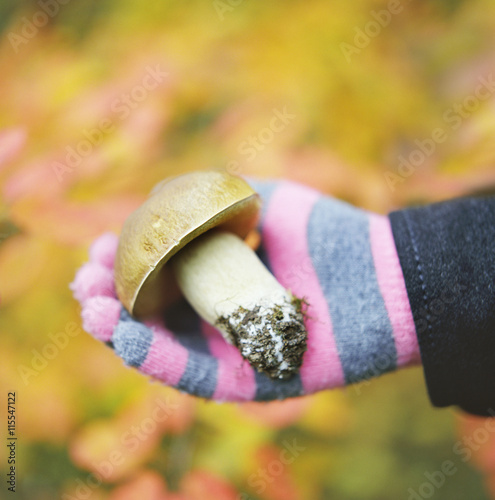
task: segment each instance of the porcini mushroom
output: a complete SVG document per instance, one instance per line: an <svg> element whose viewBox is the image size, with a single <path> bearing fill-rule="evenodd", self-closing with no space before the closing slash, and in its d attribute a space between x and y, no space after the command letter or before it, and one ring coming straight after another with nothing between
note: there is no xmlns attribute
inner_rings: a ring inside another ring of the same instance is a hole
<svg viewBox="0 0 495 500"><path fill-rule="evenodd" d="M180 176L162 183L153 191L147 201L128 217L123 226L115 261L115 283L118 297L129 312L138 317L156 314L177 297L177 284L187 300L202 318L219 329L226 340L236 346L244 357L254 366L274 378L285 379L297 372L301 365L307 337L301 307L303 302L296 298L277 281L254 252L243 240L256 225L261 204L259 196L242 178L219 171L203 171Z"/></svg>

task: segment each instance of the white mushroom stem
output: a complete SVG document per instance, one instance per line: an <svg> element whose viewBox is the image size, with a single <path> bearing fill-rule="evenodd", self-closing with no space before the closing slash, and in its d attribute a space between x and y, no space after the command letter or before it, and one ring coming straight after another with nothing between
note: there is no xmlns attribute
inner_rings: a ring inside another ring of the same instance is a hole
<svg viewBox="0 0 495 500"><path fill-rule="evenodd" d="M288 293L267 269L250 247L234 234L225 232L208 232L189 243L175 256L173 265L179 285L186 298L198 313L211 324L215 324L219 317L229 317L240 307L250 310L259 305L267 306L284 303L291 300Z"/></svg>
<svg viewBox="0 0 495 500"><path fill-rule="evenodd" d="M268 372L272 377L285 378L299 368L306 345L306 336L299 302L275 278L263 264L250 247L234 234L217 231L210 231L198 237L183 248L171 261L179 285L185 297L200 316L219 329L227 340L239 348L242 355L259 369Z"/></svg>

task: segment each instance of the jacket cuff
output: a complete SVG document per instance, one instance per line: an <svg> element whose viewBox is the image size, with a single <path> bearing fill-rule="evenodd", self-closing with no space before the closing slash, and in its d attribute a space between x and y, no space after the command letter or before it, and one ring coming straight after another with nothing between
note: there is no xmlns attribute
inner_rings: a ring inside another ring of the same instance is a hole
<svg viewBox="0 0 495 500"><path fill-rule="evenodd" d="M495 410L495 198L463 198L419 208L412 208L394 212L389 215L414 319L427 386L432 404L439 407L456 405L473 414L488 416Z"/></svg>

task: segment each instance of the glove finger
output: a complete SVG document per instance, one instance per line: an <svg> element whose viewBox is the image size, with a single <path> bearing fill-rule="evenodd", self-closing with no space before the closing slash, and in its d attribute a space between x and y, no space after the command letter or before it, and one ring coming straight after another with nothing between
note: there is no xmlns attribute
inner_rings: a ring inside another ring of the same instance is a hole
<svg viewBox="0 0 495 500"><path fill-rule="evenodd" d="M133 366L140 371L180 390L196 396L219 401L234 401L238 402L255 400L265 401L303 395L300 378L296 376L287 381L274 380L264 374L255 371L241 356L237 349L227 343L216 329L205 322L201 323L203 338L207 344L208 352L185 346L180 335L176 335L168 330L158 321L141 323L127 315L119 323L112 338L116 353L121 357L128 366Z"/></svg>
<svg viewBox="0 0 495 500"><path fill-rule="evenodd" d="M116 297L113 271L113 267L118 241L118 237L112 233L104 233L93 242L90 248L90 261L81 266L77 272L74 281L70 284L70 288L73 292L76 299L82 304L89 298L101 296Z"/></svg>
<svg viewBox="0 0 495 500"><path fill-rule="evenodd" d="M252 368L246 363L239 364L231 359L218 359L213 355L198 351L189 349L180 343L178 339L158 321L152 322L140 323L129 316L118 323L112 338L116 353L121 357L128 366L133 366L143 373L151 376L171 386L195 396L222 401L248 401L253 399L252 381L253 377Z"/></svg>
<svg viewBox="0 0 495 500"><path fill-rule="evenodd" d="M81 315L83 322L83 328L97 339L106 342L110 342L115 327L119 320L122 309L121 303L115 297L99 296L89 298L83 303Z"/></svg>
<svg viewBox="0 0 495 500"><path fill-rule="evenodd" d="M69 285L74 294L75 298L82 304L90 297L103 296L116 297L113 271L98 263L94 262L87 262L80 267L76 274L74 281Z"/></svg>
<svg viewBox="0 0 495 500"><path fill-rule="evenodd" d="M195 353L210 354L217 361L216 372L212 366L209 374L212 379L216 374L216 385L213 393L206 395L204 390L202 395L220 401L250 401L256 397L256 386L255 373L251 366L243 359L238 349L226 341L219 330L200 318L185 300L166 311L164 319L166 326L174 332L175 337L179 343L188 349L190 355L196 358ZM197 383L196 379L199 367L195 367L182 383L183 390L190 392L194 390L193 383ZM199 357L189 362L198 364L206 362L204 358Z"/></svg>
<svg viewBox="0 0 495 500"><path fill-rule="evenodd" d="M118 236L113 233L109 232L103 234L93 242L89 249L90 261L95 262L104 266L113 271L118 242Z"/></svg>

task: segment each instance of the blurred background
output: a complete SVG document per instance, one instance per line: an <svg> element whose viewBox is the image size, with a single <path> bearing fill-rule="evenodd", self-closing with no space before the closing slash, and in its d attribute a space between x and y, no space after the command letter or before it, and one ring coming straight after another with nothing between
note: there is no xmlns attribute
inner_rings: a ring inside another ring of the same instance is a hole
<svg viewBox="0 0 495 500"><path fill-rule="evenodd" d="M490 0L326 0L296 1L191 0L187 2L110 0L0 0L0 234L1 434L6 437L7 391L17 391L17 498L121 500L268 500L329 499L366 500L495 498L495 436L493 423L430 407L420 367L383 377L366 384L285 402L240 405L205 402L156 384L134 371L80 328L79 307L68 288L78 267L87 260L89 243L104 231L119 231L124 219L162 178L197 169L222 168L241 175L286 178L305 183L361 207L383 213L408 205L440 200L490 188L495 182L495 83L494 79L495 3ZM6 479L8 447L0 445L0 476ZM10 495L3 479L0 498Z"/></svg>

